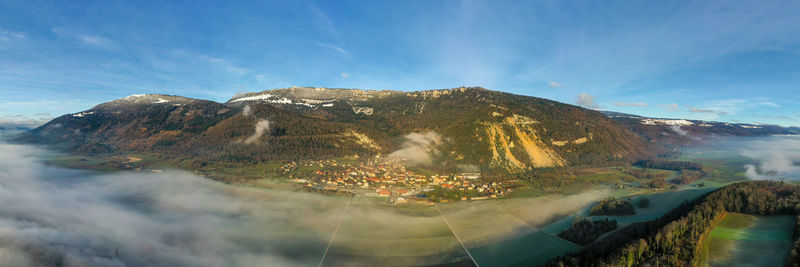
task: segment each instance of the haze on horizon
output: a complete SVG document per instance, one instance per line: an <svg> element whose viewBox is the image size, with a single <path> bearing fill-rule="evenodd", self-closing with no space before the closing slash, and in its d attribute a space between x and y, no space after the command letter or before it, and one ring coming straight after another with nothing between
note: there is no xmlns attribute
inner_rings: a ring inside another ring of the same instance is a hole
<svg viewBox="0 0 800 267"><path fill-rule="evenodd" d="M788 125L798 125L800 109L796 95L800 77L800 1L698 1L644 2L543 1L529 2L455 1L356 2L352 1L273 1L266 3L187 2L176 3L81 1L11 1L0 2L0 126L35 126L60 115L82 111L100 103L133 94L152 93L172 94L223 102L237 93L295 86L321 86L332 88L415 90L473 86L551 99L590 108L661 117Z"/></svg>

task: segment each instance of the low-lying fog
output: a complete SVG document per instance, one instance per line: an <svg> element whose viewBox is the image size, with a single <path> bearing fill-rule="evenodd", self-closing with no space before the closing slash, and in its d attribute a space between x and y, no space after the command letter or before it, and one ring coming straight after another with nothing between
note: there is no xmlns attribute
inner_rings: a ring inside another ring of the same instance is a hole
<svg viewBox="0 0 800 267"><path fill-rule="evenodd" d="M698 151L705 149L712 149L743 156L751 159L757 163L753 164L744 164L746 178L756 180L763 180L767 179L774 180L781 179L800 180L800 136L786 135L779 136L738 138L723 138L713 142L708 146L704 146L700 148L691 150Z"/></svg>
<svg viewBox="0 0 800 267"><path fill-rule="evenodd" d="M800 180L800 136L772 136L774 137L765 138L746 143L740 153L745 156L759 161L759 165L746 165L746 176L751 179L778 179L787 178L793 180Z"/></svg>
<svg viewBox="0 0 800 267"><path fill-rule="evenodd" d="M358 226L363 223L391 223L386 229L422 228L432 225L449 231L432 206L429 215L421 216L400 209L378 208L362 205L343 212L349 199L312 193L283 191L226 185L187 172L174 170L161 173L128 171L111 173L101 173L52 167L41 162L52 153L31 146L0 144L0 262L1 266L317 266L343 213L347 218L342 228L353 229L362 238L382 239L387 233L370 233L370 229ZM501 230L490 226L476 241L506 239L522 231L514 228L535 226L555 216L565 216L601 197L601 194L497 202L510 213L508 220L524 221ZM486 217L485 211L498 212L498 207L486 204L482 212L471 209L446 209L445 215L456 223L461 218L470 221L488 221L488 225L498 218ZM356 251L361 242L349 243L333 243L331 251ZM347 239L347 232L339 231L337 238ZM455 245L452 249L462 249Z"/></svg>
<svg viewBox="0 0 800 267"><path fill-rule="evenodd" d="M0 252L0 266L58 265L75 266L227 266L232 265L245 266L318 264L321 248L326 244L344 202L333 198L310 194L296 194L228 186L181 171L169 171L164 173L122 172L105 175L46 166L39 161L47 152L25 146L0 144Z"/></svg>

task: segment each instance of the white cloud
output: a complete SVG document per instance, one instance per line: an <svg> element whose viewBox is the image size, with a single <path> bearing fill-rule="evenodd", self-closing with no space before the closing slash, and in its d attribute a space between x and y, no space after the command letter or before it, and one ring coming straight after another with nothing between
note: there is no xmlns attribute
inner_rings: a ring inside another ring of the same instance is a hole
<svg viewBox="0 0 800 267"><path fill-rule="evenodd" d="M563 86L563 84L553 81L550 81L548 84L549 87L554 88L558 88Z"/></svg>
<svg viewBox="0 0 800 267"><path fill-rule="evenodd" d="M252 110L250 106L248 105L247 105L243 108L242 114L246 117L252 115Z"/></svg>
<svg viewBox="0 0 800 267"><path fill-rule="evenodd" d="M245 145L246 144L251 144L257 142L263 136L265 132L269 131L270 127L270 121L265 119L262 119L257 122L255 126L255 133L244 140Z"/></svg>
<svg viewBox="0 0 800 267"><path fill-rule="evenodd" d="M442 137L433 131L420 133L411 133L404 136L404 140L399 149L389 154L388 157L397 159L406 160L406 163L413 165L430 166L433 162L433 156L437 155L439 152L436 147L442 143Z"/></svg>
<svg viewBox="0 0 800 267"><path fill-rule="evenodd" d="M168 171L160 173L130 171L103 175L56 168L42 164L39 157L47 153L25 146L0 144L0 199L0 203L24 203L24 205L0 205L0 263L6 265L19 263L23 266L248 266L304 266L318 264L321 249L330 239L331 226L338 221L343 201L319 195L230 186L181 171ZM291 252L285 248L299 248Z"/></svg>
<svg viewBox="0 0 800 267"><path fill-rule="evenodd" d="M617 106L628 107L644 107L648 105L646 103L638 102L629 103L623 102L616 102L613 104Z"/></svg>
<svg viewBox="0 0 800 267"><path fill-rule="evenodd" d="M345 78L345 79L349 77L351 75L348 73L344 72L343 71L340 75L341 78Z"/></svg>
<svg viewBox="0 0 800 267"><path fill-rule="evenodd" d="M586 93L582 93L577 96L576 105L591 109L597 109L601 108L600 106L595 103L595 97Z"/></svg>
<svg viewBox="0 0 800 267"><path fill-rule="evenodd" d="M33 118L21 115L5 115L0 118L0 127L5 128L15 128L19 127L28 128L34 128L42 125L46 123L52 119L49 115L43 116L35 116L39 118Z"/></svg>
<svg viewBox="0 0 800 267"><path fill-rule="evenodd" d="M747 177L755 180L787 178L791 180L800 180L800 165L796 164L800 161L800 139L793 136L777 136L752 140L735 140L730 142L730 146L736 149L741 149L741 154L758 161L757 165L749 164L745 165Z"/></svg>

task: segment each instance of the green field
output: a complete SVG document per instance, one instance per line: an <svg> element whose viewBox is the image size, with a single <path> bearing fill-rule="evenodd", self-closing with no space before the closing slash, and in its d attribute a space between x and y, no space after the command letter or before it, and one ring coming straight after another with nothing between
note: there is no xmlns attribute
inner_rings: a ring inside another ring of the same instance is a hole
<svg viewBox="0 0 800 267"><path fill-rule="evenodd" d="M605 191L589 191L581 194L522 199L493 200L478 202L464 202L440 205L441 210L455 232L464 243L480 266L535 266L540 265L553 258L580 249L580 246L540 230L538 226L543 226L549 223L553 216L559 218L581 210L596 198L601 198Z"/></svg>
<svg viewBox="0 0 800 267"><path fill-rule="evenodd" d="M728 213L726 217L714 228L708 238L704 240L701 257L701 265L706 266L780 266L784 265L792 245L793 226L795 221L794 216L758 216L735 213Z"/></svg>
<svg viewBox="0 0 800 267"><path fill-rule="evenodd" d="M543 264L548 260L580 249L581 247L558 237L548 234L542 231L538 231L524 236L501 242L479 247L470 248L470 251L480 266L538 266Z"/></svg>
<svg viewBox="0 0 800 267"><path fill-rule="evenodd" d="M616 220L622 225L639 222L650 221L654 220L662 216L677 207L683 202L693 200L715 189L716 188L707 187L703 188L669 191L638 195L630 198L625 198L636 207L636 214L625 216L594 216L591 218L599 219L603 219L607 217L611 220ZM646 198L650 200L649 208L640 208L637 204L640 198Z"/></svg>
<svg viewBox="0 0 800 267"><path fill-rule="evenodd" d="M346 266L350 265L367 266L403 266L424 264L444 264L456 261L469 262L467 255L438 212L435 207L427 206L408 207L400 208L385 206L361 206L357 204L351 205L345 216L327 255L324 262L323 266Z"/></svg>

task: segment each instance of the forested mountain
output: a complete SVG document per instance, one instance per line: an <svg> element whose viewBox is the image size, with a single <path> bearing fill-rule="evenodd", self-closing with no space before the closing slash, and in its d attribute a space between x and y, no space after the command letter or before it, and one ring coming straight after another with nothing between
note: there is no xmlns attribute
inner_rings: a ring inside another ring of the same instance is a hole
<svg viewBox="0 0 800 267"><path fill-rule="evenodd" d="M237 95L224 104L209 101L164 95L135 95L99 105L87 111L62 116L24 135L22 141L55 145L66 150L85 153L156 152L175 157L191 158L201 165L203 161L260 162L334 157L348 155L413 157L419 153L427 154L429 161L416 163L447 167L475 166L485 171L517 172L532 168L600 164L616 161L632 161L655 156L657 152L650 143L600 112L544 99L475 88L463 88L409 92L318 88L289 88Z"/></svg>

